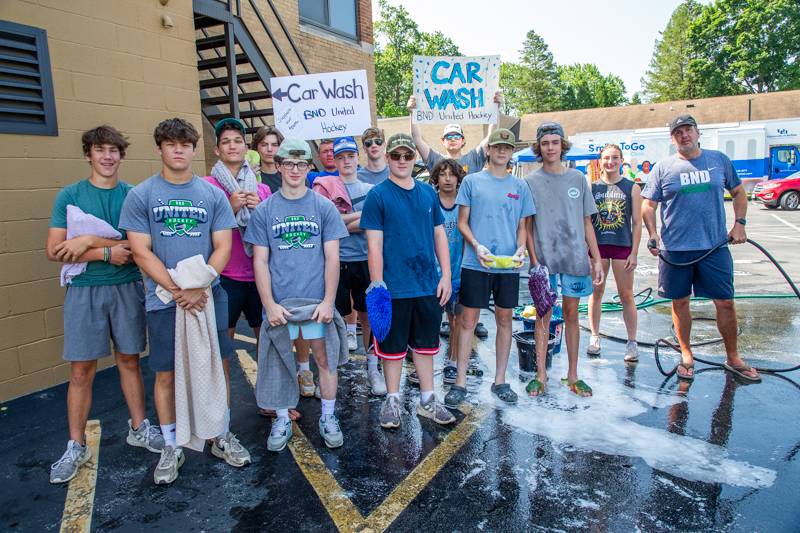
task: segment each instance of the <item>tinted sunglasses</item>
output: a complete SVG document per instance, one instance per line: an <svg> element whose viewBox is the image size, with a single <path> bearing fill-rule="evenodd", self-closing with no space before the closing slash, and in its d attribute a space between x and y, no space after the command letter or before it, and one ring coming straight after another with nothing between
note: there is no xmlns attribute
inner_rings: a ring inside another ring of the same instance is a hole
<svg viewBox="0 0 800 533"><path fill-rule="evenodd" d="M374 138L376 139L369 139L364 141L363 143L366 148L370 148L373 144L379 146L383 145L384 141L385 140L378 138Z"/></svg>
<svg viewBox="0 0 800 533"><path fill-rule="evenodd" d="M415 154L407 152L403 153L393 152L389 154L390 159L394 161L400 161L401 159L405 161L412 161L416 159Z"/></svg>
<svg viewBox="0 0 800 533"><path fill-rule="evenodd" d="M449 135L445 135L444 138L446 140L460 140L464 138L463 135L455 134L447 134Z"/></svg>

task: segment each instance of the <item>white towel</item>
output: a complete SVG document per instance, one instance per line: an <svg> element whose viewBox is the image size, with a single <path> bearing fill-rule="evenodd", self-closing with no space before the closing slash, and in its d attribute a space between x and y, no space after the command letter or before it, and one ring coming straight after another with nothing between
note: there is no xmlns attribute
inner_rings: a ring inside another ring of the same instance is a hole
<svg viewBox="0 0 800 533"><path fill-rule="evenodd" d="M67 208L66 218L67 222L67 240L80 236L87 235L118 240L122 237L121 233L115 229L107 222L93 215L86 213L78 207L70 204ZM61 269L60 279L61 287L71 283L74 278L85 272L88 264L87 262L80 262L78 263L65 263Z"/></svg>
<svg viewBox="0 0 800 533"><path fill-rule="evenodd" d="M180 289L206 288L208 303L201 312L187 312L178 306L176 310L175 333L175 389L176 441L178 446L200 451L204 448L206 440L221 435L228 426L228 412L226 384L217 335L214 304L210 286L218 276L214 268L207 264L200 254L178 262L175 269L169 269L169 275ZM171 293L159 285L156 290L157 296L165 303L172 301Z"/></svg>

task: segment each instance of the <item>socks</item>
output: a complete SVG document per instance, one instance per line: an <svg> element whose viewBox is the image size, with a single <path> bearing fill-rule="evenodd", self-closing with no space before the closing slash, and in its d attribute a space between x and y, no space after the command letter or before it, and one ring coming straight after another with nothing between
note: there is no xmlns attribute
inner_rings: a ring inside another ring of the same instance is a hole
<svg viewBox="0 0 800 533"><path fill-rule="evenodd" d="M434 391L420 391L420 403L423 404L427 404L429 401L434 395Z"/></svg>
<svg viewBox="0 0 800 533"><path fill-rule="evenodd" d="M399 392L396 393L388 393L387 396L388 397L394 398L400 402L401 396Z"/></svg>
<svg viewBox="0 0 800 533"><path fill-rule="evenodd" d="M368 370L372 371L378 369L378 364L379 358L374 354L367 354L367 358Z"/></svg>
<svg viewBox="0 0 800 533"><path fill-rule="evenodd" d="M298 373L302 372L303 371L310 371L310 360L308 361L302 362L298 362L297 365Z"/></svg>
<svg viewBox="0 0 800 533"><path fill-rule="evenodd" d="M357 325L355 324L346 324L346 327L348 334L349 332L356 333L357 329Z"/></svg>
<svg viewBox="0 0 800 533"><path fill-rule="evenodd" d="M279 419L284 418L282 419L289 420L289 410L287 409L278 409L276 410L277 418Z"/></svg>
<svg viewBox="0 0 800 533"><path fill-rule="evenodd" d="M160 425L160 426L163 437L164 437L165 445L169 446L176 447L176 423L170 423L172 424Z"/></svg>
<svg viewBox="0 0 800 533"><path fill-rule="evenodd" d="M327 400L324 398L322 398L322 416L332 415L334 410L336 407L336 399L331 400Z"/></svg>

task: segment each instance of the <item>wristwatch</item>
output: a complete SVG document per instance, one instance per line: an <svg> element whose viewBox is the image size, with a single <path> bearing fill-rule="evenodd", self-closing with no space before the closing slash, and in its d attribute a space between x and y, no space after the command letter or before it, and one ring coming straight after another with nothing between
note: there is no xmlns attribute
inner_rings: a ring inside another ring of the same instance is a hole
<svg viewBox="0 0 800 533"><path fill-rule="evenodd" d="M746 218L739 218L735 219L735 222L745 226L747 222Z"/></svg>

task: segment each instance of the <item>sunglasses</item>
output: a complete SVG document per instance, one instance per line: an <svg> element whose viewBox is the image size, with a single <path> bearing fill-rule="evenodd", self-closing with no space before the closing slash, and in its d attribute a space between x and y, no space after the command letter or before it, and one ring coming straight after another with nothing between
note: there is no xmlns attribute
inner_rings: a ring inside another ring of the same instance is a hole
<svg viewBox="0 0 800 533"><path fill-rule="evenodd" d="M309 163L305 161L300 161L296 162L292 161L283 161L281 164L282 167L288 170L297 169L301 171L307 170L309 167Z"/></svg>
<svg viewBox="0 0 800 533"><path fill-rule="evenodd" d="M445 140L460 140L464 138L463 135L455 134L449 134L444 137Z"/></svg>
<svg viewBox="0 0 800 533"><path fill-rule="evenodd" d="M406 153L400 153L394 152L389 154L390 159L394 161L400 161L401 159L405 161L412 161L416 159L415 153L404 152Z"/></svg>
<svg viewBox="0 0 800 533"><path fill-rule="evenodd" d="M373 144L377 146L382 146L384 142L383 139L377 138L375 139L369 139L364 141L363 143L366 148L370 148Z"/></svg>

